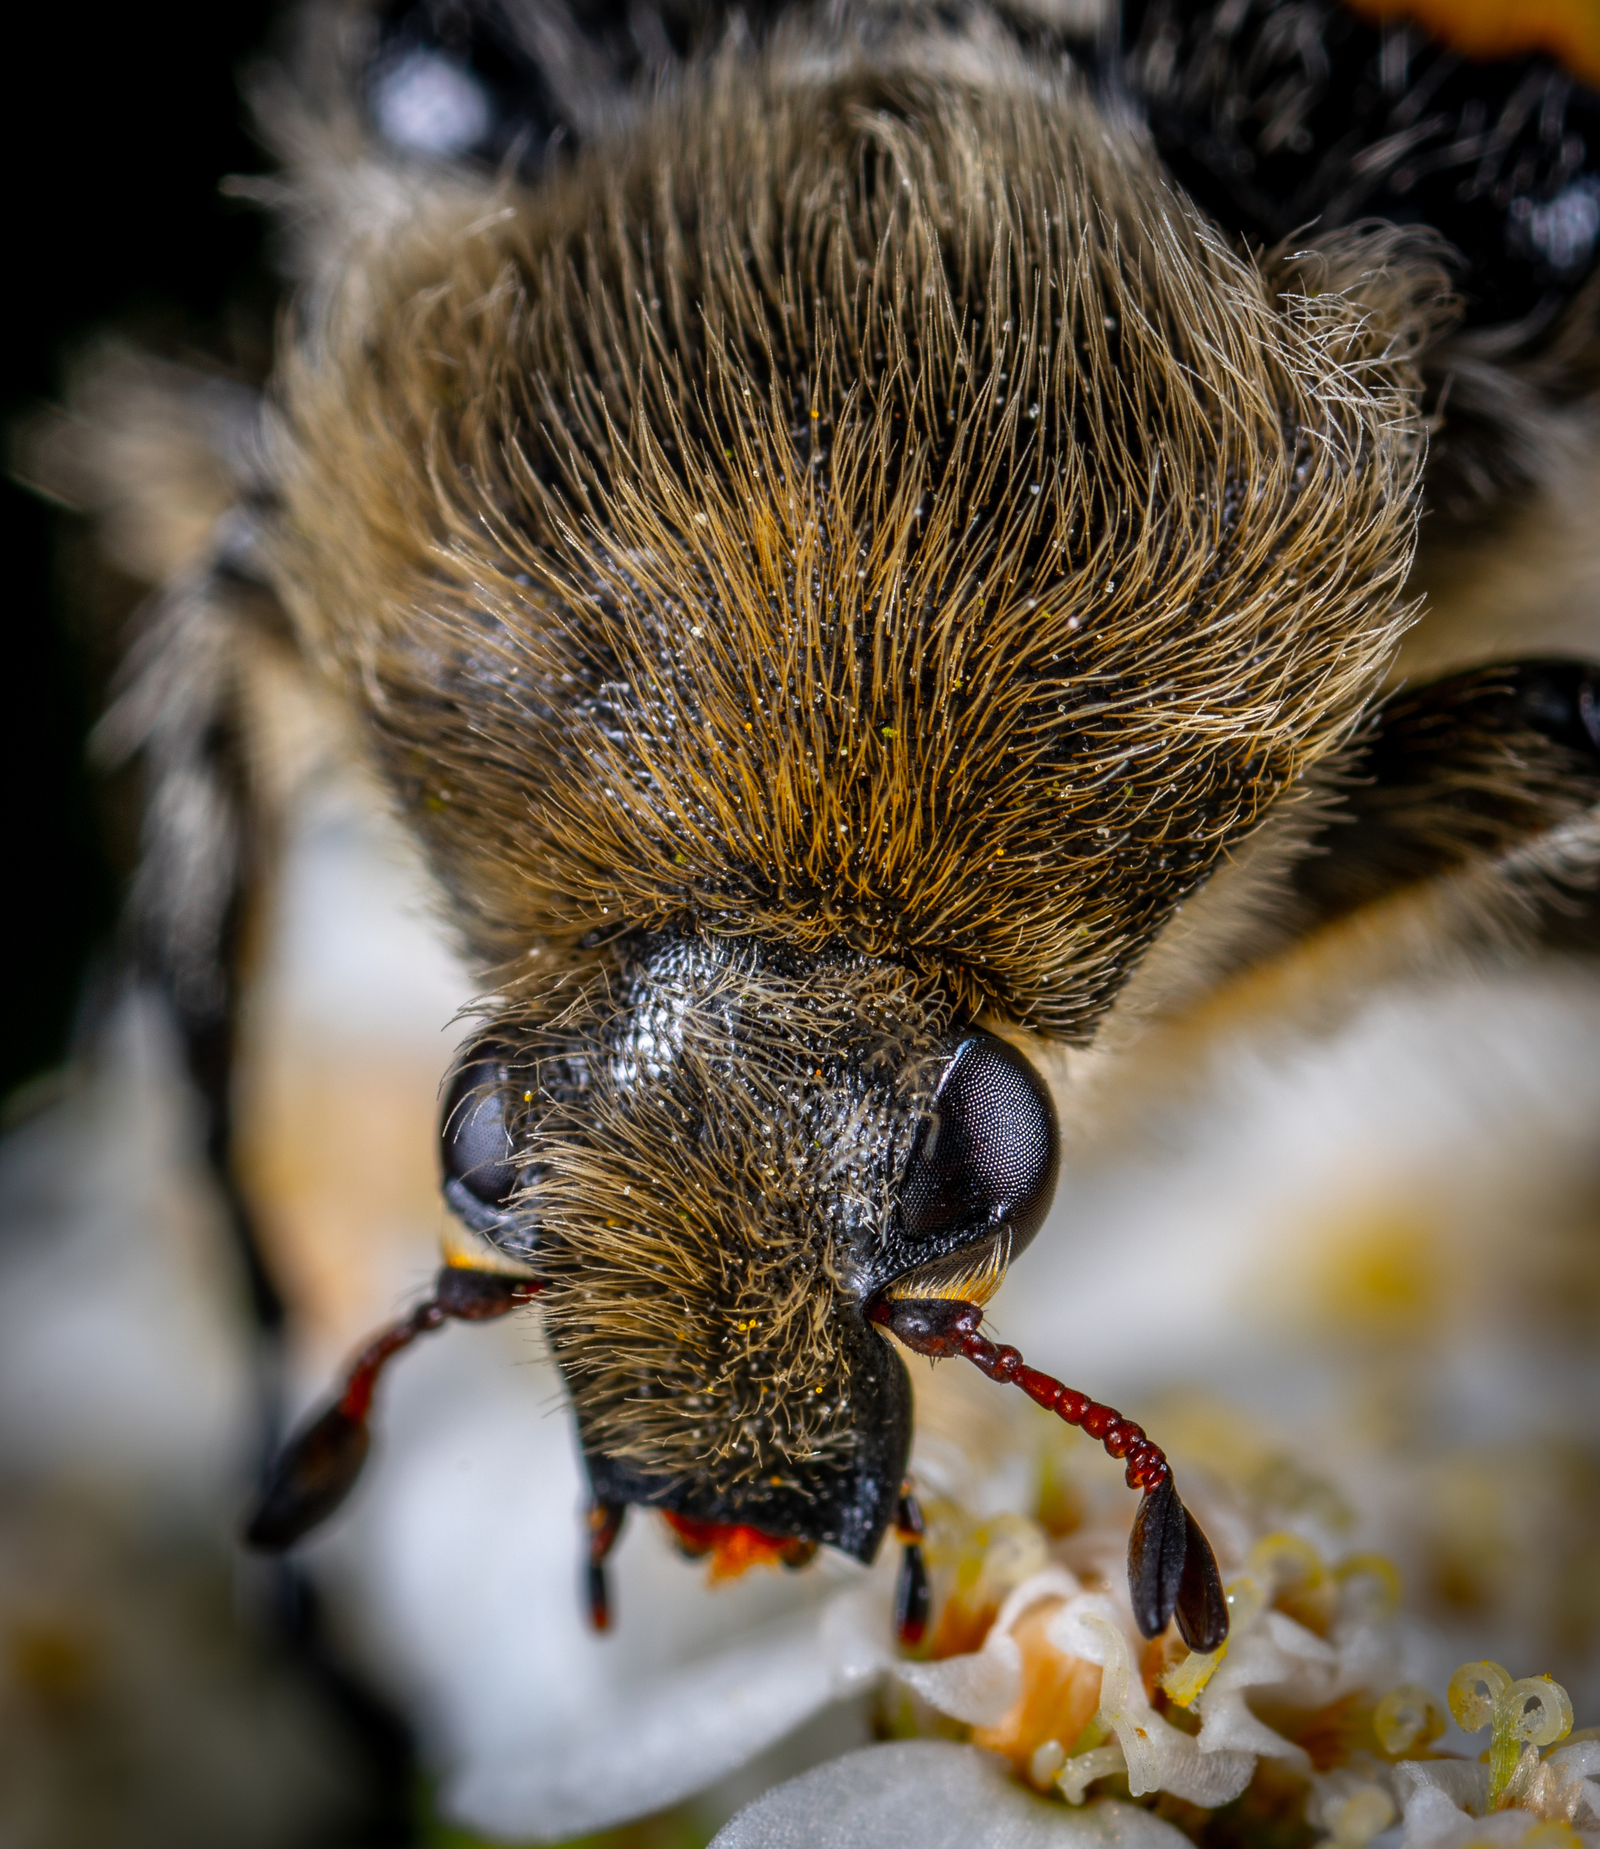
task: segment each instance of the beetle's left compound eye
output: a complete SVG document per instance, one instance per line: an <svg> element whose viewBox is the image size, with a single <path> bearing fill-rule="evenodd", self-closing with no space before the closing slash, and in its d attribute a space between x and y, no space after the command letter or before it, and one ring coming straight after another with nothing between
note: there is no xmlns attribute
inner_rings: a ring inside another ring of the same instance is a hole
<svg viewBox="0 0 1600 1849"><path fill-rule="evenodd" d="M976 1030L959 1045L935 1096L931 1118L917 1142L900 1193L901 1227L911 1242L948 1246L948 1235L964 1231L974 1240L990 1229L1009 1227L1012 1256L1031 1240L1044 1220L1056 1187L1059 1153L1056 1117L1048 1089L1026 1059L1005 1041Z"/></svg>
<svg viewBox="0 0 1600 1849"><path fill-rule="evenodd" d="M471 1225L505 1206L516 1188L520 1173L507 1120L506 1066L491 1053L467 1060L455 1075L444 1108L441 1131L441 1154L447 1200Z"/></svg>

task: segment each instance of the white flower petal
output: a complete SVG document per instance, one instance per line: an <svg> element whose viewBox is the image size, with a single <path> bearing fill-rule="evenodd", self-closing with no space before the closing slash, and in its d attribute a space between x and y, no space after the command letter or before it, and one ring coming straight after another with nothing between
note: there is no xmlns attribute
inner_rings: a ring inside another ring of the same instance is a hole
<svg viewBox="0 0 1600 1849"><path fill-rule="evenodd" d="M1198 1739L1202 1752L1236 1751L1277 1758L1309 1769L1305 1752L1257 1718L1246 1703L1246 1691L1252 1687L1293 1682L1303 1664L1282 1645L1298 1639L1281 1635L1276 1627L1263 1625L1230 1642L1227 1655L1212 1676L1199 1700L1203 1721ZM1289 1629L1309 1639L1312 1634L1293 1624Z"/></svg>
<svg viewBox="0 0 1600 1849"><path fill-rule="evenodd" d="M1215 1808L1241 1795L1251 1780L1257 1761L1253 1754L1241 1751L1202 1749L1194 1738L1162 1722L1156 1738L1156 1768L1158 1788L1205 1808Z"/></svg>
<svg viewBox="0 0 1600 1849"><path fill-rule="evenodd" d="M1475 1820L1456 1806L1445 1792L1434 1786L1426 1786L1416 1791L1405 1803L1405 1827L1403 1841L1407 1849L1440 1849L1470 1836Z"/></svg>
<svg viewBox="0 0 1600 1849"><path fill-rule="evenodd" d="M1033 1606L1047 1599L1058 1598L1070 1601L1083 1595L1081 1583L1069 1569L1058 1564L1051 1564L1015 1586L1000 1607L993 1629L1002 1632L1010 1632L1018 1620Z"/></svg>
<svg viewBox="0 0 1600 1849"><path fill-rule="evenodd" d="M1124 1633L1124 1614L1110 1597L1101 1593L1080 1593L1051 1615L1045 1634L1047 1642L1059 1652L1110 1668L1114 1662L1125 1663L1130 1659ZM1103 1694L1102 1705L1112 1705L1114 1697Z"/></svg>
<svg viewBox="0 0 1600 1849"><path fill-rule="evenodd" d="M932 1662L895 1664L896 1677L923 1699L943 1713L973 1726L994 1726L1014 1706L1021 1694L1021 1652L1014 1639L994 1628L980 1651Z"/></svg>
<svg viewBox="0 0 1600 1849"><path fill-rule="evenodd" d="M1325 1668L1333 1668L1339 1662L1339 1652L1328 1642L1281 1611L1269 1607L1261 1616L1261 1623L1274 1645L1286 1658L1304 1665Z"/></svg>
<svg viewBox="0 0 1600 1849"><path fill-rule="evenodd" d="M1309 1766L1309 1760L1302 1749L1285 1739L1257 1718L1247 1706L1242 1687L1230 1693L1230 1699L1207 1709L1199 1740L1201 1750L1213 1753L1225 1751L1246 1753L1282 1759L1300 1767Z"/></svg>
<svg viewBox="0 0 1600 1849"><path fill-rule="evenodd" d="M1498 1849L1511 1849L1542 1821L1538 1815L1517 1807L1486 1815L1488 1767L1479 1761L1437 1760L1399 1763L1394 1772L1395 1787L1404 1811L1403 1849L1464 1849L1467 1844L1493 1844Z"/></svg>
<svg viewBox="0 0 1600 1849"><path fill-rule="evenodd" d="M1402 1761L1394 1769L1396 1791L1408 1819L1414 1803L1423 1801L1429 1792L1442 1792L1453 1806L1463 1811L1481 1814L1487 1807L1487 1765L1475 1760L1440 1759L1424 1761Z"/></svg>
<svg viewBox="0 0 1600 1849"><path fill-rule="evenodd" d="M1545 1798L1541 1808L1547 1817L1563 1811L1568 1821L1581 1830L1600 1829L1600 1739L1587 1739L1554 1749L1545 1760L1540 1776L1544 1786Z"/></svg>
<svg viewBox="0 0 1600 1849"><path fill-rule="evenodd" d="M895 1661L888 1642L891 1633L888 1606L873 1586L862 1586L834 1595L823 1608L821 1623L822 1646L830 1665L837 1694L842 1696L867 1686Z"/></svg>
<svg viewBox="0 0 1600 1849"><path fill-rule="evenodd" d="M843 1756L773 1789L731 1821L715 1839L711 1849L1188 1849L1187 1839L1169 1825L1136 1808L1107 1802L1075 1810L1030 1794L1010 1779L999 1757L948 1742L910 1741L870 1747Z"/></svg>
<svg viewBox="0 0 1600 1849"><path fill-rule="evenodd" d="M1403 1762L1395 1768L1395 1784L1404 1809L1403 1849L1464 1849L1467 1844L1490 1844L1499 1849L1512 1849L1541 1819L1525 1810L1514 1808L1484 1816L1482 1812L1487 1800L1487 1767L1480 1762L1445 1761Z"/></svg>
<svg viewBox="0 0 1600 1849"><path fill-rule="evenodd" d="M519 1752L502 1736L479 1758L468 1757L443 1790L441 1811L474 1829L524 1840L553 1841L594 1832L681 1800L729 1773L859 1684L860 1652L841 1653L837 1645L855 1613L835 1609L819 1624L813 1615L776 1629L676 1674L661 1676L633 1690L631 1699L573 1717L569 1725L527 1740ZM848 1592L835 1601L835 1608L865 1604Z"/></svg>
<svg viewBox="0 0 1600 1849"><path fill-rule="evenodd" d="M999 1722L1021 1695L1021 1654L1009 1633L1022 1614L1045 1599L1062 1599L1074 1608L1086 1598L1075 1575L1066 1568L1053 1564L1018 1584L1005 1599L980 1650L931 1663L895 1663L896 1676L926 1701L944 1713L971 1725L988 1726ZM1096 1594L1089 1609L1108 1614L1115 1622L1115 1607ZM1057 1649L1053 1627L1047 1634Z"/></svg>
<svg viewBox="0 0 1600 1849"><path fill-rule="evenodd" d="M1566 1775L1590 1779L1600 1777L1600 1739L1590 1738L1555 1747L1547 1756L1546 1765L1559 1765Z"/></svg>
<svg viewBox="0 0 1600 1849"><path fill-rule="evenodd" d="M1088 1646L1098 1645L1104 1665L1100 1715L1114 1730L1127 1766L1130 1792L1136 1796L1163 1789L1196 1803L1214 1807L1241 1794L1254 1771L1255 1759L1250 1752L1204 1749L1194 1737L1180 1731L1155 1712L1147 1695L1123 1626L1088 1606L1085 1599L1081 1612L1067 1619L1074 1631L1081 1631Z"/></svg>

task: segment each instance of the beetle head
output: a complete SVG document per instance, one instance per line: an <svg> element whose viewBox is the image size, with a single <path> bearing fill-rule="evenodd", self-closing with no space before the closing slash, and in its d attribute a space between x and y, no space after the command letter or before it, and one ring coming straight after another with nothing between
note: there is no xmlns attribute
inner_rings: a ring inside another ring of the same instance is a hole
<svg viewBox="0 0 1600 1849"><path fill-rule="evenodd" d="M1042 1220L1055 1181L1055 1122L1044 1085L1006 1042L955 1019L936 982L846 950L804 959L758 943L665 932L635 938L607 973L586 983L553 1020L498 1016L459 1066L444 1111L445 1189L455 1210L504 1251L532 1262L544 1280L547 1329L573 1398L591 1481L599 1501L654 1504L702 1521L737 1522L871 1557L893 1513L910 1439L910 1394L901 1362L867 1321L872 1302L888 1291L983 1300Z"/></svg>

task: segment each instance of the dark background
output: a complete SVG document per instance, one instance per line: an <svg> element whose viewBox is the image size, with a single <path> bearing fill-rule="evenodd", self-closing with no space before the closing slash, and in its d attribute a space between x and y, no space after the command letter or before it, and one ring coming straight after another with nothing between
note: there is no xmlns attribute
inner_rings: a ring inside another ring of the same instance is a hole
<svg viewBox="0 0 1600 1849"><path fill-rule="evenodd" d="M201 354L244 373L256 368L271 327L273 289L263 256L265 225L255 210L218 194L222 175L267 167L239 99L239 75L267 44L275 7L261 0L218 8L47 5L23 9L9 52L11 77L4 119L10 334L0 404L9 453L18 421L59 396L74 353L107 330L174 356ZM0 487L3 556L11 582L4 612L4 675L0 679L0 790L4 790L5 996L0 1044L0 1097L57 1062L68 1046L88 967L112 951L117 903L129 853L126 828L84 764L84 738L102 695L127 588L106 585L85 565L83 528L7 479Z"/></svg>

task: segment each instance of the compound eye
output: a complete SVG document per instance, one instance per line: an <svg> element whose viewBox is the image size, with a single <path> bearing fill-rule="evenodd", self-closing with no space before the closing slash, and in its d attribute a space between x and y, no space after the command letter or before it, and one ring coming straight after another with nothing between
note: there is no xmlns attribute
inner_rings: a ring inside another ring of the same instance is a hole
<svg viewBox="0 0 1600 1849"><path fill-rule="evenodd" d="M1012 1256L1031 1240L1044 1220L1055 1189L1059 1158L1056 1117L1048 1089L1026 1059L1007 1042L976 1030L960 1043L935 1095L931 1117L916 1146L900 1192L901 1224L910 1241L948 1244L938 1236L966 1229L975 1240L987 1230L1009 1227Z"/></svg>
<svg viewBox="0 0 1600 1849"><path fill-rule="evenodd" d="M454 1199L459 1188L481 1206L492 1210L505 1207L517 1185L521 1171L513 1158L513 1145L507 1118L507 1065L491 1051L471 1058L457 1070L444 1107L441 1131L441 1153L446 1195Z"/></svg>

